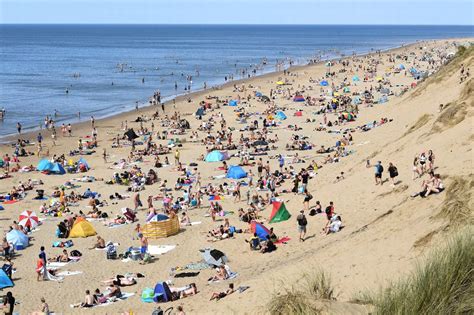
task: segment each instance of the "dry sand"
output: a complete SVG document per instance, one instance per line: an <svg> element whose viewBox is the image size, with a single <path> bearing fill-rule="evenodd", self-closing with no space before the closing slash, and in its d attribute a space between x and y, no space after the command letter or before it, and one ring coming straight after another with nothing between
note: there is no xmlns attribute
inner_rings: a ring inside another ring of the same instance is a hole
<svg viewBox="0 0 474 315"><path fill-rule="evenodd" d="M399 97L390 95L388 102L370 107L361 104L357 120L342 127L355 127L385 117L394 120L368 132L353 132L354 143L348 148L354 152L337 163L324 165L309 183L309 190L313 195L312 206L317 199L325 206L334 200L337 213L341 214L345 228L339 233L326 236L319 234L327 221L322 214L309 218L308 235L313 236L303 243L298 242L295 218L302 206L303 196L290 194L281 195L293 217L288 221L272 224L278 236L288 235L292 239L272 254L253 253L244 241L250 234L236 234L235 238L212 243L208 242L206 232L219 225L206 216L208 202L205 196L205 208L188 211L192 221L202 221L201 225L186 227L180 234L164 239L150 240L150 244L177 245L176 249L159 257L155 262L146 265L107 260L103 251L86 250L96 238L74 239L74 248L83 252L80 262L68 266L62 270L81 270L84 274L66 277L63 282L36 282L35 265L40 246L45 245L48 256L58 255L61 249L51 247L58 218L49 217L32 236L32 244L13 261L17 271L14 275L15 287L10 289L19 303L15 309L22 315L40 308L40 297L45 297L52 311L65 314L74 313L112 314L131 311L136 314L149 314L158 305L142 303L139 298L144 287L153 288L157 281L168 280L170 268L201 260L199 249L210 246L225 252L230 259L229 266L240 275L232 281L237 286L246 285L251 287L242 294L236 293L218 302L208 302L212 292L226 290L228 282L208 285L206 280L215 272L206 269L196 278L173 279L175 286L196 282L199 294L160 307L183 305L187 314L262 314L272 293L281 291L283 286L297 285L304 273L322 268L332 276L338 301L348 301L357 293L366 289L374 289L410 271L414 261L428 247L436 244L442 237L427 238L425 246L414 247L414 243L432 231L445 226L445 221L432 219L445 197L443 193L424 199L411 199L410 194L419 190L421 179L412 180L412 163L414 155L432 148L436 156L436 172L446 176L445 183L454 175L469 176L472 172L472 94L467 96L467 115L460 122L437 133L432 131L433 122L439 117L438 106L457 100L465 88L474 82L459 84L459 66L439 80L429 80ZM285 145L294 133L303 134L317 146L331 147L343 135L313 131L322 120L322 115L314 115L320 106L309 107L277 95L274 103L286 109L287 118L278 128L271 128L271 137L278 135L278 149L271 151L270 155L296 153L285 151ZM110 162L105 164L101 156L103 148L107 148L111 162L128 156L130 148L110 149L111 139L117 134L122 134L121 122L127 119L130 127L138 128L138 123L130 123L140 114L151 116L156 108L145 108L98 121L99 147L96 154L85 157L92 168L86 175L110 179L114 171ZM85 289L104 288L99 281L127 272L142 272L146 277L133 286L123 288L123 292L136 292L135 296L108 306L91 309L71 309L69 305L83 300ZM378 75L384 75L387 69L402 63L408 68L414 63L414 57L431 50L455 52L454 42L465 42L469 40L445 40L433 42L422 42L380 54L350 58L352 64L367 66L370 60L379 60ZM230 99L260 91L267 95L283 73L275 73L237 83L247 86L246 92L234 92L231 83L221 89L191 95L192 104L183 99L176 102L176 107L196 131L200 122L192 115L205 94ZM312 90L306 89L305 96L319 97L321 89L318 83L309 83L309 77L319 81L327 70L323 64L317 64L291 69L293 76L286 76L292 85L283 86L295 91L312 85ZM52 188L80 175L49 176L35 172L31 173L13 173L11 178L1 180L0 193L5 193L20 182L32 178L43 180L46 194L51 193ZM111 229L98 222L92 222L98 233L105 239L120 243L119 252L133 245L138 246L133 229L135 224ZM387 175L387 164L391 161L399 168L399 182L394 189L387 183L382 186L374 186L373 169L365 167L366 159L383 161ZM73 125L73 138L58 136L57 146L52 147L49 132L43 132L50 155L65 153L76 147L79 137L91 134L90 124ZM41 202L32 200L34 193L30 192L25 199L0 211L1 230L6 230L24 209L38 212ZM125 193L126 186L107 185L102 181L81 184L75 191L82 193L88 187L106 197L115 192ZM181 160L188 165L206 152L203 144L185 143L181 151ZM415 81L403 72L388 76L395 94ZM209 181L207 177L224 173L215 169L221 164L198 161L204 184ZM314 159L320 165L325 157L313 151L297 151L307 162L293 165L297 171ZM235 120L234 107L221 107L220 111L226 118L228 125L238 129L243 126ZM134 207L130 198L101 209L111 214L119 214L122 207ZM173 185L178 174L170 168L156 169L160 178ZM364 307L340 304L331 313L349 313L364 312ZM262 112L267 107L253 97L246 108L246 112ZM237 208L246 206L245 201L236 204L229 196L222 203L225 210L237 212ZM353 93L377 85L375 78L350 86ZM339 74L328 81L337 83L356 74L363 78L364 70ZM233 226L244 229L248 226L235 214L227 216ZM146 204L146 196L158 194L158 183L141 192L142 200ZM409 56L408 61L388 62L388 54L401 54ZM146 171L154 165L152 157L145 157L145 162L138 165ZM22 165L37 164L39 159L35 156L20 159ZM291 124L301 126L303 130L295 133L283 127ZM147 210L142 208L137 215L143 225ZM83 200L78 207L71 207L71 211L88 210ZM416 59L417 68L428 69L428 63ZM2 145L0 154L12 153L11 147ZM335 178L343 170L346 178L336 183ZM464 66L474 69L472 55ZM293 117L296 108L303 111L303 117ZM277 169L278 160L270 159L272 169ZM264 220L269 218L270 207L263 212ZM331 70L337 72L343 67L337 63ZM241 133L234 130L233 137L237 141ZM236 164L240 161L233 157L227 164ZM167 112L171 115L173 104L167 104ZM283 187L291 189L292 181L287 181ZM330 113L327 119L334 120L336 116ZM307 118L316 120L310 124L305 122ZM170 161L174 161L173 154L168 154ZM225 180L211 180L217 184ZM157 141L165 145L168 141Z"/></svg>

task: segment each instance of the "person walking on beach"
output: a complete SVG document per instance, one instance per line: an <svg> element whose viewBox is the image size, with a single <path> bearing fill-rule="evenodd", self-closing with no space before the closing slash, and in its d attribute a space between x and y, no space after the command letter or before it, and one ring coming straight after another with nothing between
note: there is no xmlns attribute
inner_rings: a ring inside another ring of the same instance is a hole
<svg viewBox="0 0 474 315"><path fill-rule="evenodd" d="M296 219L297 221L299 236L299 240L304 242L307 229L307 220L304 213L304 210L301 210L299 215L298 215Z"/></svg>
<svg viewBox="0 0 474 315"><path fill-rule="evenodd" d="M41 144L43 139L43 137L41 133L42 132L38 133L37 138L38 145L39 144Z"/></svg>
<svg viewBox="0 0 474 315"><path fill-rule="evenodd" d="M54 128L53 127L51 136L52 140L53 146L56 146L56 129Z"/></svg>
<svg viewBox="0 0 474 315"><path fill-rule="evenodd" d="M104 147L102 155L103 157L104 163L107 163L107 153L105 148Z"/></svg>
<svg viewBox="0 0 474 315"><path fill-rule="evenodd" d="M12 315L14 310L15 304L15 299L13 296L12 292L9 291L3 299L2 311L4 312L4 314Z"/></svg>
<svg viewBox="0 0 474 315"><path fill-rule="evenodd" d="M17 128L18 134L21 134L22 126L20 122L17 122Z"/></svg>
<svg viewBox="0 0 474 315"><path fill-rule="evenodd" d="M70 123L69 123L67 127L67 129L69 137L73 136L72 135L72 127Z"/></svg>
<svg viewBox="0 0 474 315"><path fill-rule="evenodd" d="M396 166L394 166L390 161L389 165L388 170L390 178L392 188L393 186L394 188L396 184L395 181L395 177L399 176L398 175L398 171Z"/></svg>
<svg viewBox="0 0 474 315"><path fill-rule="evenodd" d="M143 206L143 205L140 199L140 194L138 193L136 193L134 197L134 208L135 206L134 211L136 212L138 208Z"/></svg>
<svg viewBox="0 0 474 315"><path fill-rule="evenodd" d="M375 166L375 184L378 185L378 184L383 185L382 175L384 170L383 165L382 167L381 161L378 161L376 165Z"/></svg>
<svg viewBox="0 0 474 315"><path fill-rule="evenodd" d="M91 127L94 128L95 126L95 120L94 116L91 116L90 120L91 122Z"/></svg>
<svg viewBox="0 0 474 315"><path fill-rule="evenodd" d="M283 171L284 164L285 162L284 158L282 154L280 154L279 157L279 161L280 173L284 172Z"/></svg>

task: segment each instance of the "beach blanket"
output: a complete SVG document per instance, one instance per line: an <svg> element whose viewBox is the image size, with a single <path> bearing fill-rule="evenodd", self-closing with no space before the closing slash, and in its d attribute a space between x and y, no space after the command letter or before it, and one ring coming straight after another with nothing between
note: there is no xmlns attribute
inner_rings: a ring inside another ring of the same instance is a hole
<svg viewBox="0 0 474 315"><path fill-rule="evenodd" d="M286 236L284 237L283 237L279 239L275 242L273 243L276 244L284 244L288 242L291 238Z"/></svg>
<svg viewBox="0 0 474 315"><path fill-rule="evenodd" d="M183 268L176 268L176 270L187 270L185 269L194 270L200 270L211 269L212 267L212 266L204 262L199 262L201 263L191 263L187 265Z"/></svg>
<svg viewBox="0 0 474 315"><path fill-rule="evenodd" d="M97 305L100 306L106 306L111 304L112 303L120 301L123 301L135 295L135 293L129 292L122 292L122 294L120 298L112 299L112 298L107 301L107 302Z"/></svg>
<svg viewBox="0 0 474 315"><path fill-rule="evenodd" d="M55 275L63 277L68 276L76 275L84 273L81 271L63 271L58 273Z"/></svg>
<svg viewBox="0 0 474 315"><path fill-rule="evenodd" d="M3 204L13 204L18 202L20 200L6 200L8 201L4 201Z"/></svg>
<svg viewBox="0 0 474 315"><path fill-rule="evenodd" d="M60 268L65 266L69 263L67 262L48 262L47 264L47 268Z"/></svg>
<svg viewBox="0 0 474 315"><path fill-rule="evenodd" d="M236 272L231 272L229 275L229 277L223 281L234 279L238 276L238 273ZM213 280L209 281L209 283L217 283L221 281L222 280Z"/></svg>
<svg viewBox="0 0 474 315"><path fill-rule="evenodd" d="M148 253L151 255L161 255L166 253L176 248L176 245L149 245L148 248Z"/></svg>

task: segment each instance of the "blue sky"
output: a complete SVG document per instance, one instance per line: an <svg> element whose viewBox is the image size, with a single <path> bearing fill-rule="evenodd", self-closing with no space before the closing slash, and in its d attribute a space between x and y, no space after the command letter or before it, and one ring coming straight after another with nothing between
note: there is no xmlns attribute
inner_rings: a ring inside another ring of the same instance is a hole
<svg viewBox="0 0 474 315"><path fill-rule="evenodd" d="M0 0L0 23L85 23L164 24L407 24L411 25L420 24L439 25L443 24L474 25L474 0L320 0Z"/></svg>

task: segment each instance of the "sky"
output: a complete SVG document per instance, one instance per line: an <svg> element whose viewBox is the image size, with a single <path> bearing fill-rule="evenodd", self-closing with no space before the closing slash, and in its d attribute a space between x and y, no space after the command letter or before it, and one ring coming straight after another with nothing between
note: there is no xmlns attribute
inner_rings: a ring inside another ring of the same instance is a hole
<svg viewBox="0 0 474 315"><path fill-rule="evenodd" d="M474 25L474 0L301 0L0 0L0 23L55 24L218 24L394 24L417 25Z"/></svg>

